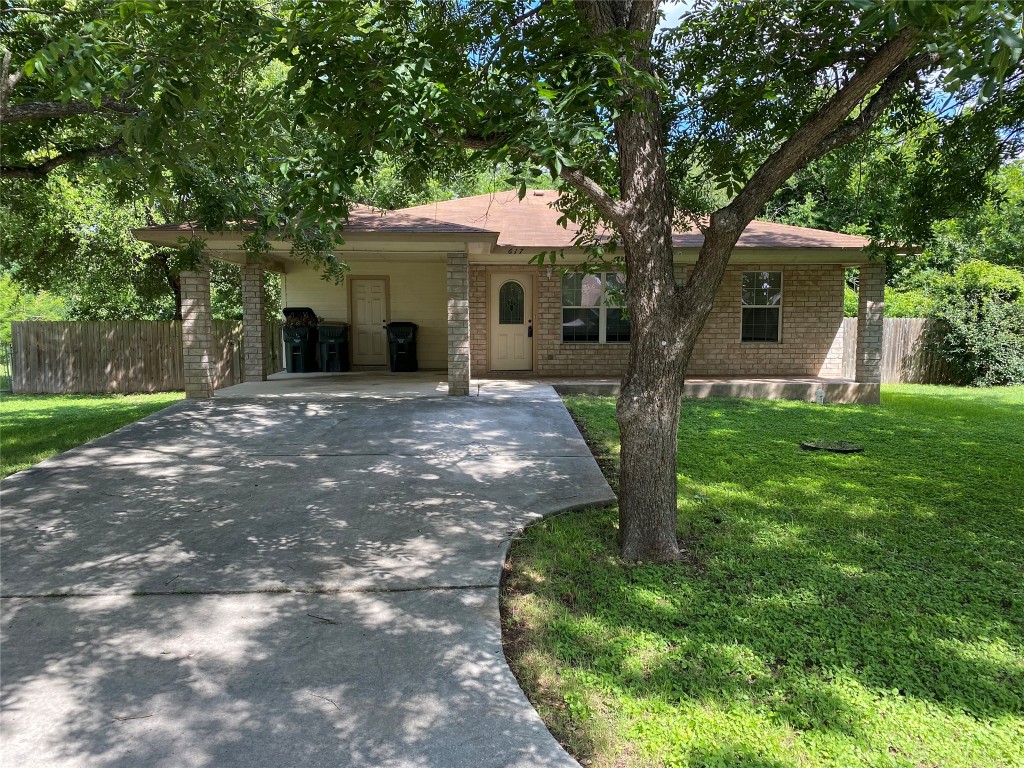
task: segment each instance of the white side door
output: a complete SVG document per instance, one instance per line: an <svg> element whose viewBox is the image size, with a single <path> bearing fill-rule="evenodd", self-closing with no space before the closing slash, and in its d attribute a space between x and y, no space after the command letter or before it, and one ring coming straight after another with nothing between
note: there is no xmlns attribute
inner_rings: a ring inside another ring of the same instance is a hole
<svg viewBox="0 0 1024 768"><path fill-rule="evenodd" d="M387 338L384 326L387 318L387 291L386 280L377 278L349 278L351 282L352 298L352 364L357 365L387 365Z"/></svg>

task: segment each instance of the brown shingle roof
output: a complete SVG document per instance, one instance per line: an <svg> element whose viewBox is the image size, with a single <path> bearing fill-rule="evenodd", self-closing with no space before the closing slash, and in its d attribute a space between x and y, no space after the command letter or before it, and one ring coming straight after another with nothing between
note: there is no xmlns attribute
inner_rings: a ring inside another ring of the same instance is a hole
<svg viewBox="0 0 1024 768"><path fill-rule="evenodd" d="M557 200L558 193L550 190L530 190L521 202L515 190L438 202L391 212L375 223L374 231L397 229L404 231L438 231L429 228L453 223L498 233L497 245L535 248L560 248L572 246L575 232L557 225L561 214L550 205ZM864 238L821 230L758 221L754 221L745 230L738 243L738 247L759 248L862 248L870 242ZM674 233L674 246L684 248L700 248L704 238L698 230ZM349 231L363 231L361 217L350 220Z"/></svg>
<svg viewBox="0 0 1024 768"><path fill-rule="evenodd" d="M568 229L557 224L562 213L551 207L559 195L555 190L529 190L522 201L514 190L443 201L392 211L384 211L364 206L354 206L344 231L351 233L438 234L492 234L497 236L497 247L514 246L528 248L567 248L572 247L575 233L571 223ZM828 248L861 249L870 243L865 238L822 230L758 221L754 221L745 229L736 247L773 249ZM697 230L674 233L673 242L677 248L700 248L704 236ZM186 231L195 227L194 222L150 227L143 231Z"/></svg>

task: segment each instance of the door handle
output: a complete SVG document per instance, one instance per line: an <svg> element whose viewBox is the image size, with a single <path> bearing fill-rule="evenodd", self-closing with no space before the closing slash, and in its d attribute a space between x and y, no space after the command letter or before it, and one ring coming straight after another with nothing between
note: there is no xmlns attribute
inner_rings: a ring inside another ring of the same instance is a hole
<svg viewBox="0 0 1024 768"><path fill-rule="evenodd" d="M533 321L532 319L527 322L529 322L528 329L528 338L533 338Z"/></svg>

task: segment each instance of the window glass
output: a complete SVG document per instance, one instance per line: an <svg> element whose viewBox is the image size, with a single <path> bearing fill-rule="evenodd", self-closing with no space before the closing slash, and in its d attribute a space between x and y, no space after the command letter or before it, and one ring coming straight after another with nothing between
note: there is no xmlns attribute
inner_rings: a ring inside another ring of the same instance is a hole
<svg viewBox="0 0 1024 768"><path fill-rule="evenodd" d="M612 343L617 342L626 342L630 341L630 324L623 309L613 308L607 308L606 331L606 342Z"/></svg>
<svg viewBox="0 0 1024 768"><path fill-rule="evenodd" d="M581 291L581 299L580 306L592 307L600 305L603 291L602 285L603 283L602 276L596 275L585 275L582 280Z"/></svg>
<svg viewBox="0 0 1024 768"><path fill-rule="evenodd" d="M742 325L742 341L751 342L779 342L779 318L780 308L776 307L755 308L746 306L743 310Z"/></svg>
<svg viewBox="0 0 1024 768"><path fill-rule="evenodd" d="M499 288L499 324L523 324L524 320L525 302L524 288L517 282L513 281L508 281Z"/></svg>
<svg viewBox="0 0 1024 768"><path fill-rule="evenodd" d="M621 343L630 341L630 326L624 307L624 296L625 276L621 273L604 273L589 275L570 273L563 276L562 287L562 342L567 343Z"/></svg>
<svg viewBox="0 0 1024 768"><path fill-rule="evenodd" d="M600 339L600 313L599 309L575 308L564 308L562 314L562 328L563 342L570 343L597 343Z"/></svg>
<svg viewBox="0 0 1024 768"><path fill-rule="evenodd" d="M741 296L741 340L745 342L778 342L780 337L781 308L782 298L782 272L753 271L743 273Z"/></svg>
<svg viewBox="0 0 1024 768"><path fill-rule="evenodd" d="M564 275L562 281L562 306L581 306L581 288L583 275L570 273Z"/></svg>
<svg viewBox="0 0 1024 768"><path fill-rule="evenodd" d="M625 275L622 273L609 273L606 275L605 294L606 304L611 307L625 307Z"/></svg>
<svg viewBox="0 0 1024 768"><path fill-rule="evenodd" d="M776 306L781 304L781 272L746 272L743 274L742 301L743 305L754 306Z"/></svg>

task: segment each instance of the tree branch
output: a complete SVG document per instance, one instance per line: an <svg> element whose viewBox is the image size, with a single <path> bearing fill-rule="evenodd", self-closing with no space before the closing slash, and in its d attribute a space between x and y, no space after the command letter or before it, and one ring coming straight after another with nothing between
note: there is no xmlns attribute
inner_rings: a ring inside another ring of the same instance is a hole
<svg viewBox="0 0 1024 768"><path fill-rule="evenodd" d="M722 211L717 223L723 226L738 227L735 236L754 218L783 183L813 157L813 153L825 139L840 127L857 106L876 87L903 65L917 41L918 31L908 26L877 50L857 73L776 150L756 171L736 198ZM894 88L904 81L892 84Z"/></svg>
<svg viewBox="0 0 1024 768"><path fill-rule="evenodd" d="M626 219L627 211L623 203L614 199L600 184L576 168L562 167L558 175L567 183L574 187L590 200L605 218L621 229ZM442 141L459 144L469 150L487 150L507 142L510 137L506 134L492 134L488 136L466 134L456 138L445 136L437 126L428 123L425 128ZM531 154L534 160L540 159L523 148L524 153Z"/></svg>
<svg viewBox="0 0 1024 768"><path fill-rule="evenodd" d="M42 179L55 169L66 164L87 159L118 156L123 150L123 141L119 139L112 144L70 151L35 165L11 166L0 166L0 178Z"/></svg>
<svg viewBox="0 0 1024 768"><path fill-rule="evenodd" d="M614 199L600 184L586 175L578 169L564 166L559 173L559 177L578 190L592 202L604 218L622 230L626 223L627 212L623 203Z"/></svg>
<svg viewBox="0 0 1024 768"><path fill-rule="evenodd" d="M934 54L922 53L908 59L890 74L871 98L867 106L854 118L847 120L821 141L813 150L807 161L816 159L837 148L847 145L867 131L888 107L903 85L931 64L937 63L938 57Z"/></svg>
<svg viewBox="0 0 1024 768"><path fill-rule="evenodd" d="M475 134L466 134L455 141L466 148L473 150L486 150L502 144L506 142L509 137L505 134L492 134L488 136L484 136ZM434 129L432 129L436 136L443 139L439 132Z"/></svg>
<svg viewBox="0 0 1024 768"><path fill-rule="evenodd" d="M16 70L14 74L10 74L10 67L12 55L11 51L4 48L2 64L0 64L0 116L5 110L11 94L14 88L24 75L24 71L20 69Z"/></svg>
<svg viewBox="0 0 1024 768"><path fill-rule="evenodd" d="M552 0L542 0L537 6L526 11L510 21L508 27L511 28L517 26L532 17L538 14L545 6L550 4Z"/></svg>
<svg viewBox="0 0 1024 768"><path fill-rule="evenodd" d="M53 12L29 7L15 7L11 6L0 10L0 13L29 13L42 15L51 17L55 15Z"/></svg>
<svg viewBox="0 0 1024 768"><path fill-rule="evenodd" d="M107 98L102 101L99 107L87 101L73 100L68 102L46 101L38 101L6 106L0 116L0 124L6 124L38 119L61 118L93 113L112 112L120 114L138 114L139 108L112 98Z"/></svg>
<svg viewBox="0 0 1024 768"><path fill-rule="evenodd" d="M709 310L735 244L743 230L764 207L770 198L791 175L844 140L851 141L866 130L878 118L907 79L927 63L921 56L908 57L917 41L917 30L907 27L876 51L859 71L850 79L764 162L730 204L712 213L697 261L680 296L685 303ZM850 120L848 115L881 83L880 88L858 117Z"/></svg>

